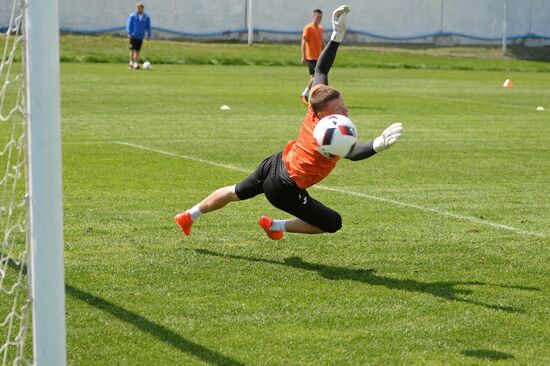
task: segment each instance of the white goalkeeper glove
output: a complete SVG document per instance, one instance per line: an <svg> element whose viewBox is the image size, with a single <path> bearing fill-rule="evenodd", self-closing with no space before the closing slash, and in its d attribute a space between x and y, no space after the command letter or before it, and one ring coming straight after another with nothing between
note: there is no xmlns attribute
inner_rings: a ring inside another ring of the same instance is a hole
<svg viewBox="0 0 550 366"><path fill-rule="evenodd" d="M346 31L345 20L346 22L346 16L351 10L348 5L342 5L334 10L332 17L333 32L331 36L331 40L337 42L342 42Z"/></svg>
<svg viewBox="0 0 550 366"><path fill-rule="evenodd" d="M384 132L373 141L373 147L376 152L382 151L388 148L396 142L400 137L403 131L402 124L398 122L391 125L383 131Z"/></svg>

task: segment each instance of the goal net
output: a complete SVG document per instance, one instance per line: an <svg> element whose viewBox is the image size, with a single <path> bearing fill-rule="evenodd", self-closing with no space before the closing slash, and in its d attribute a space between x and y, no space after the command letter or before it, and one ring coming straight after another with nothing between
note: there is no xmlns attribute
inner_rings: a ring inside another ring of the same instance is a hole
<svg viewBox="0 0 550 366"><path fill-rule="evenodd" d="M66 364L63 259L63 242L61 196L61 157L60 140L58 6L57 0L8 0L11 11L6 11L6 2L0 4L0 19L8 16L7 25L0 35L0 232L0 243L0 365L62 365Z"/></svg>
<svg viewBox="0 0 550 366"><path fill-rule="evenodd" d="M25 144L26 136L24 50L23 26L24 12L19 0L14 0L8 26L0 41L3 47L0 68L0 232L2 239L0 246L0 365L29 364L32 360L30 347L26 345L29 335L30 301L29 286L27 282L28 249L27 230L27 212L25 182Z"/></svg>

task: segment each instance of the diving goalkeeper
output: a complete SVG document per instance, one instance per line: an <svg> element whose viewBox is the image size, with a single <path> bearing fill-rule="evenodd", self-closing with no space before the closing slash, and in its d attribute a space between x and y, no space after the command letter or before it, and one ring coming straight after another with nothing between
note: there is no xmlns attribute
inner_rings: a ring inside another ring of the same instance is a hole
<svg viewBox="0 0 550 366"><path fill-rule="evenodd" d="M175 220L185 235L189 236L192 226L202 214L208 213L222 208L231 202L249 199L263 193L272 205L294 216L294 218L285 220L274 220L263 215L258 222L269 238L276 240L283 238L286 232L310 234L325 233L334 233L342 227L342 220L340 214L310 196L306 189L321 181L332 171L340 157L330 158L323 155L318 151L313 135L314 128L321 118L335 114L347 116L348 112L341 95L336 89L328 86L328 73L335 59L338 48L344 37L346 16L351 9L344 4L335 10L332 17L333 31L331 38L321 54L315 69L307 114L299 131L297 139L289 142L283 151L275 154L262 161L254 173L237 184L218 189L192 208L175 216ZM354 161L366 159L388 148L398 140L403 130L399 122L390 126L379 136L372 141L359 141L344 158Z"/></svg>

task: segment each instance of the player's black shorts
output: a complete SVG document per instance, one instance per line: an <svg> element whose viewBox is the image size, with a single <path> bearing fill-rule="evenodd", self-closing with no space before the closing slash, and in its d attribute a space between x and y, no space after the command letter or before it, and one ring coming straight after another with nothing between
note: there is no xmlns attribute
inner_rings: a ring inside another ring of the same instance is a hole
<svg viewBox="0 0 550 366"><path fill-rule="evenodd" d="M307 60L307 64L309 69L309 73L310 75L314 75L315 73L315 68L317 64L317 60Z"/></svg>
<svg viewBox="0 0 550 366"><path fill-rule="evenodd" d="M290 176L282 159L282 151L269 157L262 161L254 173L236 185L235 191L240 200L245 200L256 196L263 193L272 205L326 232L335 232L341 228L342 224L341 216L335 211L325 206L321 203L310 196L306 190L299 188Z"/></svg>
<svg viewBox="0 0 550 366"><path fill-rule="evenodd" d="M129 45L130 50L140 51L143 41L143 39L131 38L130 39L130 47Z"/></svg>

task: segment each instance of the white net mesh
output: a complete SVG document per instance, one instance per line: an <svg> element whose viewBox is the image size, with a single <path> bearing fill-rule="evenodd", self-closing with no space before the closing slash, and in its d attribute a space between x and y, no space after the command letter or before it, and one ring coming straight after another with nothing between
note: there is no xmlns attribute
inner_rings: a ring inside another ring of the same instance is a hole
<svg viewBox="0 0 550 366"><path fill-rule="evenodd" d="M26 138L25 89L24 40L22 33L24 21L24 0L13 0L9 24L5 33L0 36L0 45L3 49L0 67L0 233L3 237L0 243L0 365L20 365L31 364L31 351L30 342L26 342L29 327L30 303L29 286L27 280L28 241L27 236L27 208L25 194L25 142Z"/></svg>

